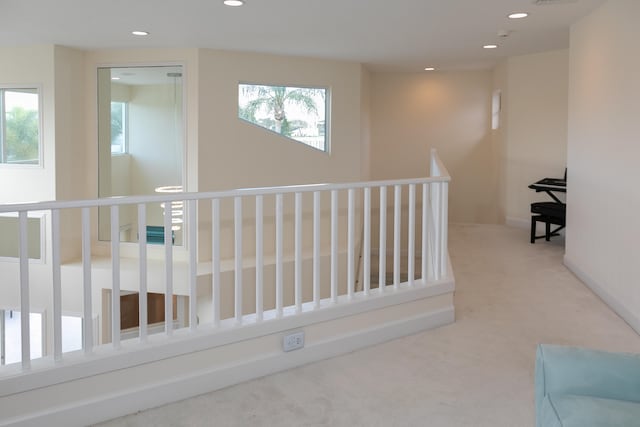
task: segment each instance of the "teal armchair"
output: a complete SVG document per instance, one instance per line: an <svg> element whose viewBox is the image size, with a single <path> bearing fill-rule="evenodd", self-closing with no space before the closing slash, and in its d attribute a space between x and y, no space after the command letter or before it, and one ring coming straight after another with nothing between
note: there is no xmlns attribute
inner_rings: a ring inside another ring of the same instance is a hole
<svg viewBox="0 0 640 427"><path fill-rule="evenodd" d="M627 426L640 426L640 355L623 353L613 353L569 347L542 344L538 346L536 358L535 383L536 427L578 427L600 426L604 427Z"/></svg>

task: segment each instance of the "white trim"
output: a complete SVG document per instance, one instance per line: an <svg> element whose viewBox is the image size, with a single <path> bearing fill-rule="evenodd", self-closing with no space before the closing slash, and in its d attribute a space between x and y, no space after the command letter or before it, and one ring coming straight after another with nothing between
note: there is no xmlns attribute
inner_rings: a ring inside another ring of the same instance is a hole
<svg viewBox="0 0 640 427"><path fill-rule="evenodd" d="M339 355L400 337L452 323L455 317L454 306L377 326L361 331L346 334L339 337L309 345L302 349L285 354L281 353L270 354L232 366L216 367L209 370L196 372L135 389L131 388L118 393L96 399L75 402L71 405L62 406L26 416L2 421L1 426L42 426L89 425L150 408L185 399L260 377Z"/></svg>
<svg viewBox="0 0 640 427"><path fill-rule="evenodd" d="M637 333L640 334L640 317L626 308L621 302L607 291L604 287L599 284L585 272L573 261L566 255L564 257L564 265L579 279L599 297Z"/></svg>
<svg viewBox="0 0 640 427"><path fill-rule="evenodd" d="M525 219L513 217L506 217L506 219L505 224L510 227L528 229L532 226L531 225L530 219Z"/></svg>
<svg viewBox="0 0 640 427"><path fill-rule="evenodd" d="M282 318L277 318L276 309L263 312L264 321L259 323L255 321L255 313L243 316L242 323L239 327L233 318L223 320L217 329L211 324L202 326L195 331L188 329L180 329L170 336L162 335L151 335L144 344L136 340L124 341L119 351L113 351L112 346L104 345L95 348L91 358L86 358L82 352L67 353L61 362L52 363L50 358L34 360L30 371L22 371L17 367L9 366L0 376L2 387L0 397L77 379L135 366L177 356L302 327L416 300L445 294L455 291L455 282L450 268L447 279L426 284L421 280L415 281L413 288L404 283L396 290L388 290L382 294L376 289L371 290L369 296L365 296L363 292L356 293L349 299L348 295L339 295L337 304L332 302L331 297L320 301L320 309L315 309L314 301L303 303L301 314L295 314L295 306L285 307Z"/></svg>

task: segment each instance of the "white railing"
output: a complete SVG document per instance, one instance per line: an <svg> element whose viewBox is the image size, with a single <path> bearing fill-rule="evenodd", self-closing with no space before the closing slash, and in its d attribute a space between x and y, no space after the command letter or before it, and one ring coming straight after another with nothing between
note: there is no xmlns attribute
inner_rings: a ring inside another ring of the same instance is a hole
<svg viewBox="0 0 640 427"><path fill-rule="evenodd" d="M77 243L80 253L83 319L94 319L93 287L96 238L95 211L103 206L110 209L111 235L109 262L111 268L110 335L99 341L91 327L83 327L83 351L87 356L100 348L100 353L121 351L120 297L122 281L122 247L136 245L137 283L135 287L142 297L147 292L149 277L149 245L144 237L134 244L125 244L120 241L119 211L125 206L137 206L139 236L146 236L146 205L182 201L185 208L187 278L184 286L188 300L187 333L217 332L224 325L225 331L251 323L258 324L350 303L356 300L391 295L401 289L429 286L449 275L447 244L447 206L449 175L436 153L432 152L431 177L413 179L335 184L320 184L196 193L182 193L76 201L61 201L0 205L0 213L17 212L19 220L19 277L14 278L19 285L21 325L21 373L33 372L30 357L30 300L31 282L27 242L27 219L30 212L43 211L51 214L51 257L47 261L51 274L46 287L51 289L53 329L53 343L45 358L50 366L64 365L67 354L62 351L62 325L63 305L61 270L65 265L61 258L61 216L70 211L80 211L81 233ZM171 231L171 215L164 215L164 242L160 257L164 264L165 323L163 332L169 340L175 328L173 300L176 264L182 261L175 257ZM221 302L222 274L231 270L233 275L233 314L225 317ZM147 324L147 298L140 297L139 302L139 332L134 339L145 345L152 332ZM206 276L210 293L205 314L199 300L199 287ZM393 270L392 280L387 280L387 246L392 246ZM293 282L291 287L285 286L285 266L293 263ZM255 307L248 311L243 292L255 293ZM308 284L303 277L304 260L310 261L311 279ZM243 273L249 267L255 270L255 283L249 283ZM233 245L232 256L226 259L221 249ZM293 197L293 209L285 210L284 199ZM376 252L378 257L378 275L372 277ZM273 277L265 275L266 265L273 266ZM246 240L255 241L255 248L243 246ZM339 270L346 257L346 276ZM356 237L356 230L363 230L362 240ZM198 252L208 252L204 259L198 259ZM200 316L212 319L199 325ZM363 260L358 264L355 259L361 252ZM3 277L5 287L13 278ZM389 189L393 189L393 201L389 200ZM292 241L293 248L285 248L287 241ZM229 209L223 212L222 206L226 201ZM304 241L311 242L305 252ZM357 271L356 264L362 265L362 272ZM198 240L208 243L198 247ZM407 257L405 270L402 260ZM418 259L422 268L415 267ZM272 206L268 213L264 206ZM272 303L264 303L267 296Z"/></svg>

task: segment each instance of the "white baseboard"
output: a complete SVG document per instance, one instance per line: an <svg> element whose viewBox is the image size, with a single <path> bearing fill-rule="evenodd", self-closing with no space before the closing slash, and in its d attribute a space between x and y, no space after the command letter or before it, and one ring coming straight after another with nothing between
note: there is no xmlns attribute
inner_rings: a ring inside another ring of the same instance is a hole
<svg viewBox="0 0 640 427"><path fill-rule="evenodd" d="M505 223L507 226L519 228L530 229L531 225L531 223L530 219L524 219L512 217L506 217Z"/></svg>
<svg viewBox="0 0 640 427"><path fill-rule="evenodd" d="M54 408L19 419L5 420L0 425L29 426L81 426L95 423L203 394L246 381L313 362L351 352L355 350L451 323L455 320L454 306L387 323L312 344L302 349L288 353L267 354L262 357L232 365L214 368L207 371L192 372L185 376L171 378L165 381L134 389L130 388L121 392L96 399L74 402L73 404Z"/></svg>
<svg viewBox="0 0 640 427"><path fill-rule="evenodd" d="M632 328L640 335L640 317L636 314L628 310L618 299L614 297L602 286L594 280L581 269L566 255L564 257L564 265L598 296Z"/></svg>

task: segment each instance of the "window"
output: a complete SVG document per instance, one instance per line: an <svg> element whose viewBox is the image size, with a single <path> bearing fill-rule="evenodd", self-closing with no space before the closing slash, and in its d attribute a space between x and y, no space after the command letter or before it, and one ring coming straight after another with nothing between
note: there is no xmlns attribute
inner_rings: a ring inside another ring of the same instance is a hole
<svg viewBox="0 0 640 427"><path fill-rule="evenodd" d="M40 164L40 134L39 101L37 89L31 88L0 88L0 163L7 164Z"/></svg>
<svg viewBox="0 0 640 427"><path fill-rule="evenodd" d="M257 125L324 152L328 147L327 138L327 89L321 88L309 88L282 86L271 86L251 84L239 84L239 118Z"/></svg>
<svg viewBox="0 0 640 427"><path fill-rule="evenodd" d="M124 102L111 102L111 154L123 154L127 152L128 141L128 104Z"/></svg>

